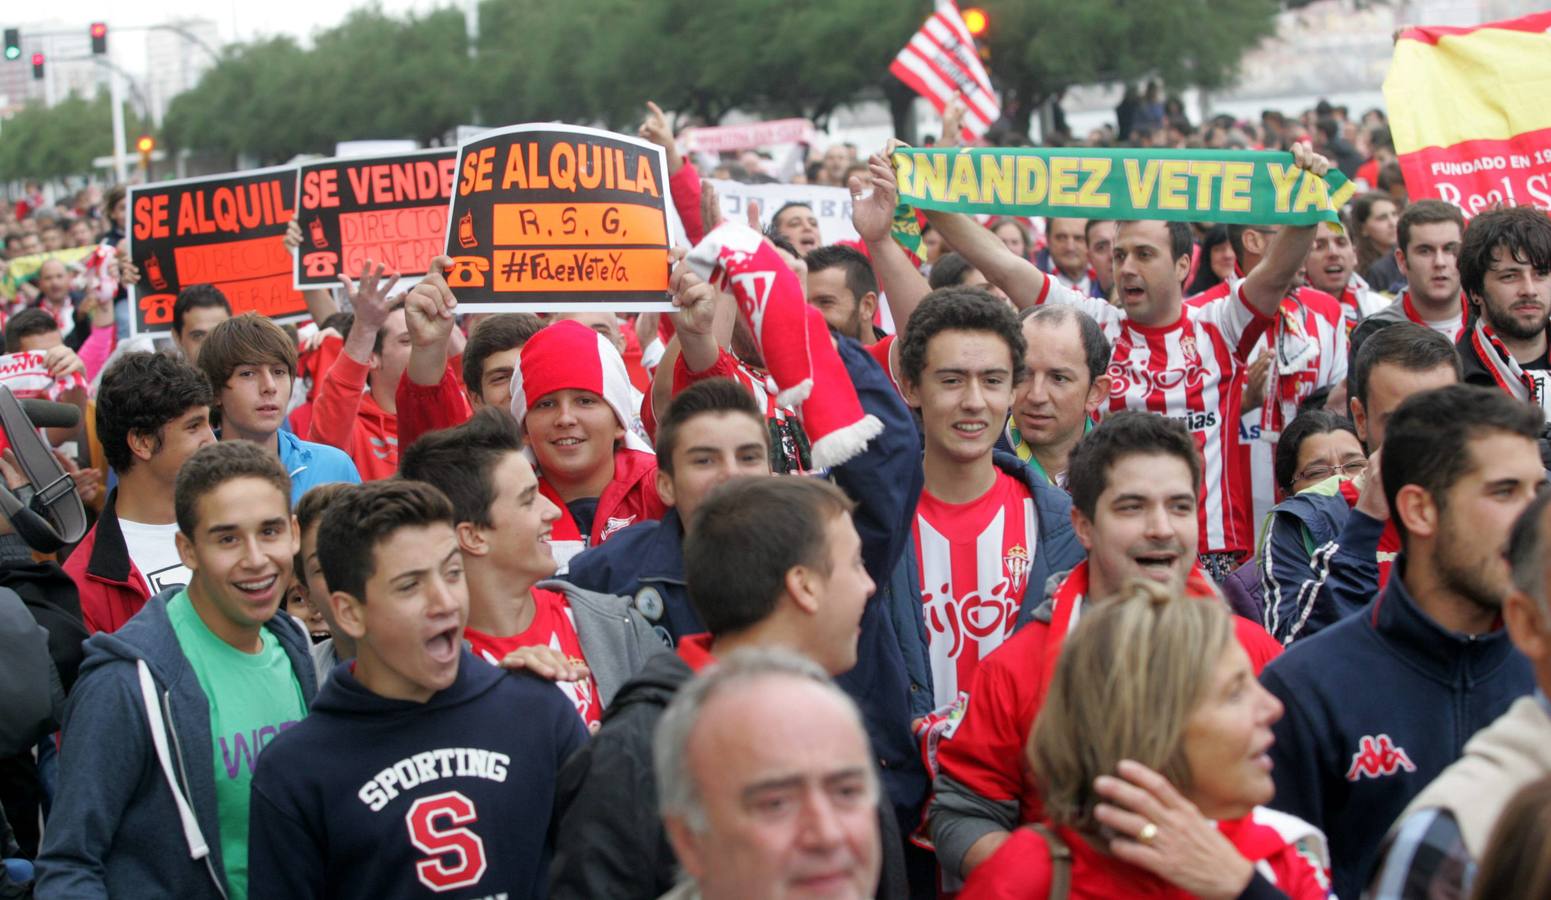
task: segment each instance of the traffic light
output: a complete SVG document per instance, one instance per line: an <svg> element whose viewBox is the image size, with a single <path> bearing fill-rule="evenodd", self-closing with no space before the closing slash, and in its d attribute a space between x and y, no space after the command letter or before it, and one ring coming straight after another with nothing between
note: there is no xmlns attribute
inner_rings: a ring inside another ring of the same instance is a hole
<svg viewBox="0 0 1551 900"><path fill-rule="evenodd" d="M989 26L989 18L983 9L972 7L962 11L962 18L968 30L973 37L978 38L985 34Z"/></svg>
<svg viewBox="0 0 1551 900"><path fill-rule="evenodd" d="M106 23L100 22L93 22L90 27L91 46L93 55L105 55L107 51L107 39L108 29Z"/></svg>
<svg viewBox="0 0 1551 900"><path fill-rule="evenodd" d="M44 77L44 69L45 57L42 52L35 52L31 58L32 67L34 80L42 80Z"/></svg>
<svg viewBox="0 0 1551 900"><path fill-rule="evenodd" d="M962 10L962 18L971 36L978 39L985 35L989 27L989 19L984 10L974 7Z"/></svg>
<svg viewBox="0 0 1551 900"><path fill-rule="evenodd" d="M152 169L152 155L155 148L155 139L149 135L142 135L136 142L136 148L139 152L141 169L147 181L150 180Z"/></svg>
<svg viewBox="0 0 1551 900"><path fill-rule="evenodd" d="M7 28L4 32L4 58L8 61L13 61L19 59L21 55L20 36L19 29L15 28Z"/></svg>

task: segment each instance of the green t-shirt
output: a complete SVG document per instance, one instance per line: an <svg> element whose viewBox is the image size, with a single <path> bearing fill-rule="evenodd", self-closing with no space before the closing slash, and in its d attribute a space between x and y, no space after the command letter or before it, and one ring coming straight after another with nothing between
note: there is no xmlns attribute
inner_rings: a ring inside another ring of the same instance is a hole
<svg viewBox="0 0 1551 900"><path fill-rule="evenodd" d="M255 654L241 652L213 634L199 617L185 589L168 601L168 613L175 635L208 700L221 848L232 900L244 900L247 895L249 796L257 753L283 730L301 720L306 712L305 702L292 665L276 636L267 629L262 630L262 649Z"/></svg>

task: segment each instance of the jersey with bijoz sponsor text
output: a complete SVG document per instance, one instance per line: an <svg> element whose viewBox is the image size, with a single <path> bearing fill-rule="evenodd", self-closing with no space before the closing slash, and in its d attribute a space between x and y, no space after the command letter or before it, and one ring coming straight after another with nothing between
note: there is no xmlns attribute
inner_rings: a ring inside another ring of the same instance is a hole
<svg viewBox="0 0 1551 900"><path fill-rule="evenodd" d="M1039 536L1033 498L1024 482L997 469L994 485L978 499L959 504L946 503L923 490L914 525L936 710L953 706L969 688L979 662L1013 633Z"/></svg>
<svg viewBox="0 0 1551 900"><path fill-rule="evenodd" d="M1179 320L1168 326L1148 327L1132 322L1124 311L1101 299L1085 297L1047 277L1037 303L1060 303L1079 307L1100 323L1113 347L1108 373L1112 379L1108 411L1131 410L1156 412L1184 422L1203 457L1203 491L1200 500L1200 550L1204 553L1250 553L1254 544L1249 456L1238 429L1242 393L1236 376L1247 363L1250 351L1273 320L1250 307L1235 284L1220 298L1195 308L1182 307Z"/></svg>

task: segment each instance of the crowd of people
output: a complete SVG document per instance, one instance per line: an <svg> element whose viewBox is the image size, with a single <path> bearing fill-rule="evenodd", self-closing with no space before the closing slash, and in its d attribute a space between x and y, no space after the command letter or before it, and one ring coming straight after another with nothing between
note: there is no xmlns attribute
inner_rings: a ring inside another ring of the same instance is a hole
<svg viewBox="0 0 1551 900"><path fill-rule="evenodd" d="M310 291L300 327L241 313L211 284L181 290L166 339L129 338L119 323L136 270L118 250L125 226L122 188L50 206L32 192L0 221L9 257L102 243L100 266L46 258L7 299L6 352L42 352L58 399L82 408L83 427L46 434L94 522L80 543L41 561L0 522L0 587L47 584L76 631L48 635L67 705L23 747L0 747L6 889L39 897L472 898L1052 897L1550 897L1551 529L1545 413L1551 406L1551 217L1535 208L1491 209L1467 221L1451 204L1406 196L1381 111L1353 120L1339 107L1194 126L1154 92L1131 94L1090 145L1282 149L1312 177L1337 167L1364 186L1336 223L1296 226L923 214L919 254L893 237L898 190L887 148L865 159L838 143L786 178L849 188L856 239L827 243L812 208L792 203L761 223L726 219L706 176L775 178L759 151L693 161L653 105L640 134L666 149L674 205L692 244L670 252L672 313L464 313L444 276L445 256L414 284L371 262L336 291ZM949 105L939 143L954 143L962 110ZM7 454L0 472L18 492L28 478Z"/></svg>

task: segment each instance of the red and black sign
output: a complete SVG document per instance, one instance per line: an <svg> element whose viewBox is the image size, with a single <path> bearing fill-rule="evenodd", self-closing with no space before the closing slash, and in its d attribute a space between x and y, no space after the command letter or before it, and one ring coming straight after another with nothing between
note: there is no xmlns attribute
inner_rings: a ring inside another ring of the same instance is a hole
<svg viewBox="0 0 1551 900"><path fill-rule="evenodd" d="M486 133L460 145L446 251L454 262L446 277L459 301L479 311L568 311L585 310L640 311L672 309L665 295L669 278L666 163L662 149L644 140L594 129L553 124L516 125Z"/></svg>
<svg viewBox="0 0 1551 900"><path fill-rule="evenodd" d="M404 276L423 276L431 259L440 254L446 241L448 201L452 191L457 150L448 148L377 157L333 159L302 165L297 172L297 215L304 237L296 255L294 284L300 288L330 287L338 283L341 272L357 278L368 259Z"/></svg>
<svg viewBox="0 0 1551 900"><path fill-rule="evenodd" d="M174 302L180 288L201 283L213 284L225 294L235 315L252 311L281 322L306 316L306 306L301 293L292 286L292 257L282 242L294 207L296 168L287 166L201 178L133 186L128 191L131 260L140 269L140 280L133 290L135 334L170 332Z"/></svg>

